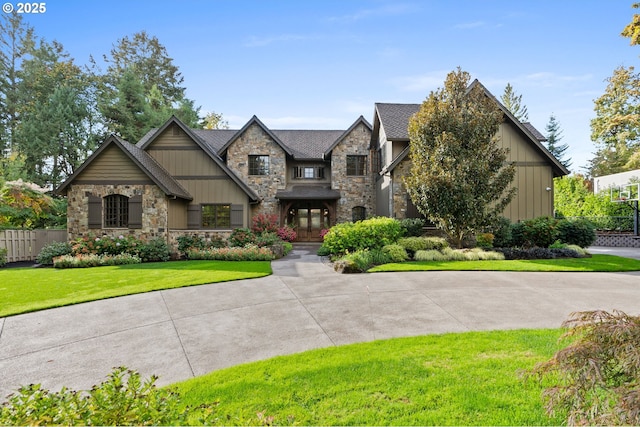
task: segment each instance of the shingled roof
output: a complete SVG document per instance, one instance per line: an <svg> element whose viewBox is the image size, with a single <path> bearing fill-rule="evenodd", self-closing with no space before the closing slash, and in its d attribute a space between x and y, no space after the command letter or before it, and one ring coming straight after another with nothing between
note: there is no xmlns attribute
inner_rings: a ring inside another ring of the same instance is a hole
<svg viewBox="0 0 640 427"><path fill-rule="evenodd" d="M375 109L380 120L380 121L384 126L385 133L388 140L409 140L408 127L409 118L420 109L421 104L406 104L384 103L375 103Z"/></svg>
<svg viewBox="0 0 640 427"><path fill-rule="evenodd" d="M155 184L159 186L166 195L188 200L192 200L193 198L159 163L143 150L136 146L122 139L115 135L111 135L80 167L59 187L54 192L63 194L67 187L91 162L96 157L109 146L114 145L120 148L124 154L132 160Z"/></svg>

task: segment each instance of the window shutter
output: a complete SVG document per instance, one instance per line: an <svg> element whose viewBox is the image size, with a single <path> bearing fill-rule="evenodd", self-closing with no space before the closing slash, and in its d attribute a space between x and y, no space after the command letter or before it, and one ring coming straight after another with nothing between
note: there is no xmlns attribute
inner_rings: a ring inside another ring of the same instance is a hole
<svg viewBox="0 0 640 427"><path fill-rule="evenodd" d="M132 197L128 201L128 227L132 229L137 229L142 228L142 195L137 195Z"/></svg>
<svg viewBox="0 0 640 427"><path fill-rule="evenodd" d="M230 222L232 228L241 228L243 225L243 210L244 206L241 204L231 204L231 217Z"/></svg>
<svg viewBox="0 0 640 427"><path fill-rule="evenodd" d="M98 229L102 228L102 198L98 196L90 195L88 197L88 229Z"/></svg>
<svg viewBox="0 0 640 427"><path fill-rule="evenodd" d="M190 229L201 229L201 206L198 204L191 204L188 206L187 219L187 227Z"/></svg>

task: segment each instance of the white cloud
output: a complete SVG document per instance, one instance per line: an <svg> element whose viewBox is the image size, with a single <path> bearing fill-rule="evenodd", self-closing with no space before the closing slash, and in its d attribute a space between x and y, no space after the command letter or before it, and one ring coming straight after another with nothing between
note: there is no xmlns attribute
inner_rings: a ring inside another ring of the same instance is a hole
<svg viewBox="0 0 640 427"><path fill-rule="evenodd" d="M391 3L375 8L365 9L361 9L350 14L330 17L328 20L331 22L349 23L373 17L381 16L386 17L392 15L400 15L409 13L414 11L417 9L414 5L403 3Z"/></svg>

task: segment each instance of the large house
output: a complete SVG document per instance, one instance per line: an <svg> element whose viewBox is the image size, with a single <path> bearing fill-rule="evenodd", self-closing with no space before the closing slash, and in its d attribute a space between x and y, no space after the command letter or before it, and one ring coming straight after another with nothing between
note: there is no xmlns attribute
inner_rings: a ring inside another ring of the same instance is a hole
<svg viewBox="0 0 640 427"><path fill-rule="evenodd" d="M347 130L271 130L254 116L240 130L212 130L190 129L174 116L160 128L152 130L134 145L115 136L109 137L57 191L68 197L68 230L70 240L90 233L112 235L128 233L144 238L163 237L175 248L177 237L186 233L206 237L215 233L230 233L233 228L250 227L252 217L260 213L277 214L282 225L287 224L295 227L299 241L319 241L321 231L338 222L355 221L375 214L402 218L420 216L403 189L402 177L409 169L407 125L410 116L418 110L420 104L375 104L373 127L361 116ZM500 145L510 148L510 161L515 162L518 170L514 184L519 188L518 195L505 211L505 215L514 221L553 213L553 178L569 173L542 145L544 138L532 126L518 122L496 99L504 113L504 121L500 128Z"/></svg>

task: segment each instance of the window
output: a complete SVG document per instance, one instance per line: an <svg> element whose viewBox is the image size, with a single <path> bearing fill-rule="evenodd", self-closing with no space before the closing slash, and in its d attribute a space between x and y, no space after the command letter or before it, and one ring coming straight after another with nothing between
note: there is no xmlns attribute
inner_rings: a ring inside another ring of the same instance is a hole
<svg viewBox="0 0 640 427"><path fill-rule="evenodd" d="M362 155L347 155L347 176L361 176L366 174L366 157L368 156Z"/></svg>
<svg viewBox="0 0 640 427"><path fill-rule="evenodd" d="M128 207L129 198L122 195L109 195L104 198L104 227L109 228L122 228L127 227L128 223L129 210Z"/></svg>
<svg viewBox="0 0 640 427"><path fill-rule="evenodd" d="M249 155L249 175L269 175L269 155Z"/></svg>
<svg viewBox="0 0 640 427"><path fill-rule="evenodd" d="M366 208L361 206L357 206L352 209L352 222L354 222L366 219Z"/></svg>
<svg viewBox="0 0 640 427"><path fill-rule="evenodd" d="M220 205L206 204L201 207L202 228L208 228L212 229L217 228L231 228L231 205Z"/></svg>
<svg viewBox="0 0 640 427"><path fill-rule="evenodd" d="M321 166L297 166L293 168L293 179L324 179L325 175L325 168Z"/></svg>

